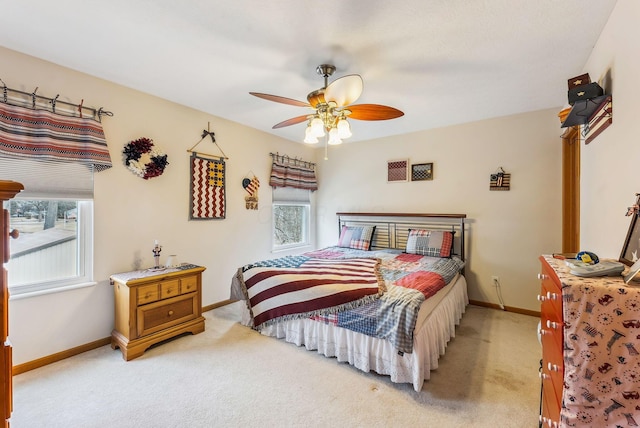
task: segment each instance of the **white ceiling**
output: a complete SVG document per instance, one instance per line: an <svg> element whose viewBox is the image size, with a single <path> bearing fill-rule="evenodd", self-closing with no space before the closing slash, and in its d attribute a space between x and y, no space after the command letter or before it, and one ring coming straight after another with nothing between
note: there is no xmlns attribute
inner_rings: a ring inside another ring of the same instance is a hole
<svg viewBox="0 0 640 428"><path fill-rule="evenodd" d="M353 141L364 140L565 105L568 78L579 75L617 0L409 0L392 2L387 0L329 0L321 1L291 0L18 0L1 2L0 45L298 142L304 137L304 123L272 131L271 126L288 118L306 114L308 109L263 100L249 95L250 90L306 101L306 94L323 86L323 79L314 72L317 64L333 63L338 68L332 79L349 74L360 74L364 80L364 92L357 102L389 105L406 112L400 119L375 122L352 121ZM10 88L24 82L6 82Z"/></svg>

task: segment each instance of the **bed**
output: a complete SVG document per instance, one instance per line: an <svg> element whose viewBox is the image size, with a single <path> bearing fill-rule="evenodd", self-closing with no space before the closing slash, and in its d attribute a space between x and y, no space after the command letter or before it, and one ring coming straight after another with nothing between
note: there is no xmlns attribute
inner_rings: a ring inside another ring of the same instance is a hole
<svg viewBox="0 0 640 428"><path fill-rule="evenodd" d="M242 308L242 324L268 336L275 337L349 364L365 372L372 371L389 377L393 383L410 383L417 392L422 389L424 381L430 379L430 371L435 369L468 304L467 285L464 275L465 257L465 214L337 213L339 239L337 245L298 255L256 262L240 267L231 282L231 299L246 301ZM271 302L276 294L279 300L277 304ZM287 292L282 297L279 291L286 288Z"/></svg>

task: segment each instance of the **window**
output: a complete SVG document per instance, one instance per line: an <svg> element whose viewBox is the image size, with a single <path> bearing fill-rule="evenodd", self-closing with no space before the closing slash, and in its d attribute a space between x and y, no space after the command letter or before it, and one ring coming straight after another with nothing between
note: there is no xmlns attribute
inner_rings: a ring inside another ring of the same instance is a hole
<svg viewBox="0 0 640 428"><path fill-rule="evenodd" d="M309 228L310 230L310 206L309 191L307 190L288 188L276 188L273 190L272 221L273 250L281 250L305 246L309 245L310 239Z"/></svg>
<svg viewBox="0 0 640 428"><path fill-rule="evenodd" d="M10 214L10 228L20 231L19 239L10 239L10 251L11 257L7 265L9 285L12 295L36 292L52 288L90 282L91 252L86 249L92 247L90 240L92 227L92 202L71 200L35 200L13 199L6 202L6 208Z"/></svg>
<svg viewBox="0 0 640 428"><path fill-rule="evenodd" d="M8 283L12 297L91 284L93 273L92 267L93 247L93 168L79 163L40 161L0 158L0 169L3 177L23 183L25 190L4 204L4 208L10 212L10 229L17 229L20 233L18 239L9 239L11 260L6 265L8 272Z"/></svg>

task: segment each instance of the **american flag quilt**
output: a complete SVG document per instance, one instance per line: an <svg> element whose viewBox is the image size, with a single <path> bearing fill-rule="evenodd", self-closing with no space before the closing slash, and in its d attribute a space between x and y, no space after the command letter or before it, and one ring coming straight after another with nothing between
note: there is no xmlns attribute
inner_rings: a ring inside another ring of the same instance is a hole
<svg viewBox="0 0 640 428"><path fill-rule="evenodd" d="M306 317L313 315L333 313L365 304L375 300L385 290L384 283L379 274L379 260L374 258L326 259L314 258L306 256L290 256L251 264L239 269L237 275L244 288L256 329L270 320Z"/></svg>
<svg viewBox="0 0 640 428"><path fill-rule="evenodd" d="M191 157L191 189L190 198L191 202L190 213L190 219L224 219L226 210L225 175L225 163L223 159L213 159L201 157L193 153Z"/></svg>

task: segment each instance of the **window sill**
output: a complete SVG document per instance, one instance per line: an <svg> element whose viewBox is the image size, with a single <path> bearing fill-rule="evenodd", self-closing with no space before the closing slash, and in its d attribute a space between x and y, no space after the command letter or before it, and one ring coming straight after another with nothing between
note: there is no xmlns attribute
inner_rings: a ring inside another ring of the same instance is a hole
<svg viewBox="0 0 640 428"><path fill-rule="evenodd" d="M30 287L18 287L14 289L9 288L9 300L17 300L34 297L61 292L95 286L97 282L92 281L90 282L86 282L39 289L34 289Z"/></svg>
<svg viewBox="0 0 640 428"><path fill-rule="evenodd" d="M271 250L271 253L282 253L294 251L308 250L312 249L310 244L303 244L301 245L297 245L289 246L285 247L275 248Z"/></svg>

